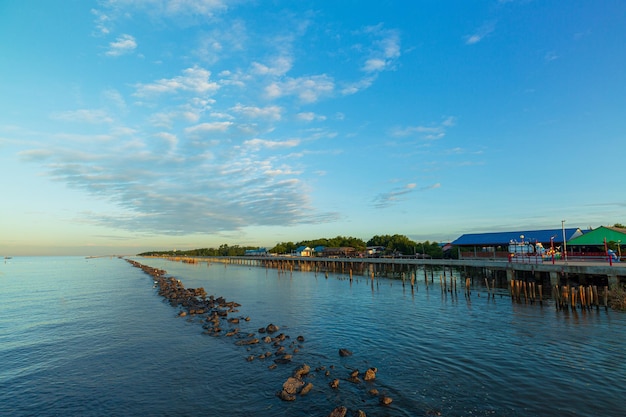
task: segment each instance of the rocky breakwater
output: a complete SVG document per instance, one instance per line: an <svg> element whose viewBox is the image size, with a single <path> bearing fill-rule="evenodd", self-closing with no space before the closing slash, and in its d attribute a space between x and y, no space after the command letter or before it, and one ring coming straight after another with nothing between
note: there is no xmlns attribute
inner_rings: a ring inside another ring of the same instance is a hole
<svg viewBox="0 0 626 417"><path fill-rule="evenodd" d="M215 337L223 336L237 339L233 344L246 348L246 361L271 361L266 369L273 370L282 365L289 365L293 363L294 355L298 354L303 347L305 339L301 334L292 341L289 335L279 332L280 328L272 323L252 331L241 329L240 324L251 321L249 317L232 317L233 313L237 313L240 304L226 300L222 297L208 296L204 288L186 288L181 281L173 277L168 277L166 271L150 267L129 259L125 259L132 265L141 269L153 278L158 294L166 299L170 305L179 309L177 315L191 320L198 319L202 322L203 333ZM339 383L344 380L350 388L345 390L347 395L358 395L354 387L363 392L361 402L370 405L390 406L392 399L386 395L380 394L375 386L377 368L371 367L364 372L355 369L351 362L352 352L342 347L338 352L341 363L341 369L348 369L347 373L339 373L335 365L319 365L312 371L308 364L298 365L276 393L277 397L284 401L294 401L299 397L313 392L322 394L326 389L335 392L342 390ZM333 408L328 417L342 417L347 415L350 410L345 406ZM361 409L351 411L350 415L363 417L367 414ZM325 378L327 383L317 387L312 383L319 378Z"/></svg>

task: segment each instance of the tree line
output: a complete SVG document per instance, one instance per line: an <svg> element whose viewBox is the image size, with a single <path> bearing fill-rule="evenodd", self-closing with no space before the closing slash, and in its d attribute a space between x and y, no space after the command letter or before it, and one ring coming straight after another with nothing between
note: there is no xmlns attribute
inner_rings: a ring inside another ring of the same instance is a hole
<svg viewBox="0 0 626 417"><path fill-rule="evenodd" d="M392 235L377 235L366 241L359 238L342 236L337 236L333 238L322 238L311 240L305 240L297 242L280 242L268 251L273 254L291 254L298 248L303 246L311 248L319 247L336 248L348 247L353 248L357 252L365 252L368 247L379 247L384 248L382 255L399 256L420 255L435 258L443 258L443 250L437 242L416 242L403 235L396 234ZM257 246L244 246L223 244L216 248L204 248L180 251L173 250L165 251L153 251L141 253L138 256L243 256L247 250L256 250L261 248Z"/></svg>

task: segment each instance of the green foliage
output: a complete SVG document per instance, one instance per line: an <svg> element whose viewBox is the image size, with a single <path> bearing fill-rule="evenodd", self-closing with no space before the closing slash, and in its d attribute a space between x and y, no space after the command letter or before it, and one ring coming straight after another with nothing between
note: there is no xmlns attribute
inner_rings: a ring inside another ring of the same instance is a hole
<svg viewBox="0 0 626 417"><path fill-rule="evenodd" d="M140 253L139 256L194 256L199 257L222 256L243 256L248 249L259 249L259 247L251 247L253 246L242 247L237 245L229 246L226 243L217 248L205 248L182 251L155 251Z"/></svg>
<svg viewBox="0 0 626 417"><path fill-rule="evenodd" d="M299 246L292 242L281 242L276 245L276 246L269 250L270 253L277 254L288 254L292 252Z"/></svg>
<svg viewBox="0 0 626 417"><path fill-rule="evenodd" d="M336 237L328 239L329 238L321 238L313 240L302 241L297 244L299 246L307 246L313 248L319 246L329 247L333 248L346 247L351 247L359 251L363 251L367 248L365 242L361 239L353 237L336 236Z"/></svg>
<svg viewBox="0 0 626 417"><path fill-rule="evenodd" d="M620 223L615 223L613 226L613 227L618 228L626 229L626 226Z"/></svg>
<svg viewBox="0 0 626 417"><path fill-rule="evenodd" d="M406 236L396 234L394 235L377 235L373 237L367 242L367 246L382 246L386 248L384 253L389 254L418 255L427 256L434 258L443 258L443 251L437 242L432 242L426 241L421 243L417 243Z"/></svg>
<svg viewBox="0 0 626 417"><path fill-rule="evenodd" d="M338 236L334 238L321 238L313 240L306 240L295 243L291 242L283 242L279 243L268 252L279 254L288 254L292 252L297 248L301 246L305 246L310 248L314 248L319 246L336 248L341 247L351 247L359 251L364 251L366 248L366 244L361 238Z"/></svg>
<svg viewBox="0 0 626 417"><path fill-rule="evenodd" d="M378 235L371 238L367 243L361 239L355 237L337 236L333 238L321 238L296 242L280 242L268 251L274 254L291 254L297 247L304 246L312 248L320 246L331 248L349 247L353 248L358 252L364 252L368 246L382 246L386 248L385 253L391 255L424 255L434 258L443 258L443 251L437 242L428 242L417 243L403 235ZM199 257L222 256L243 256L248 249L259 249L259 247L242 247L238 245L230 246L225 243L216 248L204 248L181 251L154 251L142 253L138 256L194 256Z"/></svg>

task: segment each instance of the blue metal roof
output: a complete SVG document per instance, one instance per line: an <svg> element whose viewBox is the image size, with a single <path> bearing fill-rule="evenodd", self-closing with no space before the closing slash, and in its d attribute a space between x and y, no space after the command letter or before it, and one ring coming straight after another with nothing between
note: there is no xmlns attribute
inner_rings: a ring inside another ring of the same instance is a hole
<svg viewBox="0 0 626 417"><path fill-rule="evenodd" d="M512 241L520 242L522 234L524 237L524 241L535 242L539 242L543 244L549 244L552 237L555 244L563 243L563 229L550 229L548 230L534 230L490 233L464 234L451 243L457 246L484 246L507 245ZM583 232L578 228L565 228L566 241L583 234Z"/></svg>

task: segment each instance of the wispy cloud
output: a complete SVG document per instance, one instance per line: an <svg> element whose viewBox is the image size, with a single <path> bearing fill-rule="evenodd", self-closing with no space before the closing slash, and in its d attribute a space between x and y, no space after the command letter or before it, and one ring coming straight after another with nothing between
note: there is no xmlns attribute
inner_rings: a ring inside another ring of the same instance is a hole
<svg viewBox="0 0 626 417"><path fill-rule="evenodd" d="M479 28L473 33L465 37L465 43L468 45L472 45L480 42L495 30L495 23L487 23Z"/></svg>
<svg viewBox="0 0 626 417"><path fill-rule="evenodd" d="M435 189L440 187L440 183L437 183L421 187L417 187L417 184L413 183L408 183L404 187L395 189L391 191L379 194L373 198L374 208L385 208L405 200L407 195L417 192Z"/></svg>
<svg viewBox="0 0 626 417"><path fill-rule="evenodd" d="M296 118L301 121L309 122L318 121L322 121L326 120L326 116L320 115L313 112L301 112L296 115Z"/></svg>
<svg viewBox="0 0 626 417"><path fill-rule="evenodd" d="M210 133L221 133L227 131L233 124L232 122L226 121L224 122L211 122L203 123L186 128L185 129L185 133L189 135L200 135Z"/></svg>
<svg viewBox="0 0 626 417"><path fill-rule="evenodd" d="M254 106L245 106L238 104L231 109L232 111L241 115L247 118L258 119L264 119L273 121L277 121L281 119L282 108L279 106L268 106L263 108Z"/></svg>
<svg viewBox="0 0 626 417"><path fill-rule="evenodd" d="M400 45L400 40L399 33L395 30L385 29L381 23L379 25L367 27L364 32L375 37L368 57L363 65L362 70L369 73L375 73L394 68L396 60L401 56Z"/></svg>
<svg viewBox="0 0 626 417"><path fill-rule="evenodd" d="M69 111L57 112L51 114L50 118L57 120L69 122L75 122L95 124L106 123L112 123L114 120L105 110L83 109Z"/></svg>
<svg viewBox="0 0 626 417"><path fill-rule="evenodd" d="M335 88L335 84L332 78L327 75L323 74L324 75L306 76L295 78L287 78L286 80L274 82L267 86L265 90L267 96L271 99L276 99L285 96L297 96L302 103L313 103L324 97L331 96Z"/></svg>
<svg viewBox="0 0 626 417"><path fill-rule="evenodd" d="M256 149L263 148L273 149L277 149L292 148L299 145L300 141L298 139L294 139L281 141L277 141L265 140L256 138L244 142L244 146Z"/></svg>
<svg viewBox="0 0 626 417"><path fill-rule="evenodd" d="M279 56L279 57L272 59L270 63L264 64L257 62L253 62L251 72L254 74L261 75L282 76L286 74L292 67L293 63L293 58L286 56Z"/></svg>
<svg viewBox="0 0 626 417"><path fill-rule="evenodd" d="M135 50L137 46L137 42L133 36L127 34L123 34L114 41L109 44L109 48L106 53L107 56L111 56L115 57L131 53Z"/></svg>
<svg viewBox="0 0 626 417"><path fill-rule="evenodd" d="M435 140L443 138L447 134L447 129L454 126L456 122L456 118L449 116L437 125L427 126L420 125L414 126L399 127L394 129L391 134L396 137L404 137L417 135L426 140Z"/></svg>
<svg viewBox="0 0 626 417"><path fill-rule="evenodd" d="M168 78L161 79L149 84L135 84L136 91L135 95L141 97L162 94L175 93L179 91L192 92L200 94L213 92L219 89L219 85L216 82L210 81L211 72L198 66L196 66L182 70L182 75L167 79Z"/></svg>

